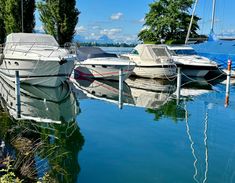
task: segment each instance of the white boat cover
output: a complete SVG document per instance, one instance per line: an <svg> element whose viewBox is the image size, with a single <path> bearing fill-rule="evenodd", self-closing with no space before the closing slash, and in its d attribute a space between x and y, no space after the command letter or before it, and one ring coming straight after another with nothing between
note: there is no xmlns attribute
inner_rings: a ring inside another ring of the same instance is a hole
<svg viewBox="0 0 235 183"><path fill-rule="evenodd" d="M152 61L159 61L160 63L160 58L163 57L168 58L170 57L166 46L164 45L145 44L139 44L134 48L138 53L141 59L141 60Z"/></svg>
<svg viewBox="0 0 235 183"><path fill-rule="evenodd" d="M6 45L9 44L26 45L34 43L32 44L36 45L40 45L55 46L59 46L57 42L53 36L51 35L46 34L22 33L12 33L8 35L6 41Z"/></svg>

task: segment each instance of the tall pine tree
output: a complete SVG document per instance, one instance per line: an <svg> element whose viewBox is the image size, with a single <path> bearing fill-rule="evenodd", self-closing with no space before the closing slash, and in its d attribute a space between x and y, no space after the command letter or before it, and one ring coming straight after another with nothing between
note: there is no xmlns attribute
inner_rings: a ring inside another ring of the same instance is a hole
<svg viewBox="0 0 235 183"><path fill-rule="evenodd" d="M5 0L0 0L0 44L4 43L4 41L6 34L4 19L5 11Z"/></svg>
<svg viewBox="0 0 235 183"><path fill-rule="evenodd" d="M138 36L140 40L158 42L162 39L174 41L181 41L183 42L186 37L188 28L190 22L191 16L189 11L194 1L192 0L160 0L156 1L149 5L151 10L146 14L145 19L145 24L146 28L140 32ZM198 23L199 17L195 16L194 19L191 31L191 36L197 36L197 29L199 28Z"/></svg>
<svg viewBox="0 0 235 183"><path fill-rule="evenodd" d="M35 18L34 14L36 7L35 0L23 0L23 11L24 9L23 18L24 16L23 20L24 28L24 32L28 33L32 33L34 29L35 25Z"/></svg>
<svg viewBox="0 0 235 183"><path fill-rule="evenodd" d="M29 33L33 32L33 31L35 24L35 19L34 14L36 6L35 5L35 0L4 0L0 0L0 43L3 43L6 35L7 35L14 32L21 32L22 30L22 18L21 13L22 15L21 2L23 1L23 15L24 29L23 27L24 32L28 32Z"/></svg>
<svg viewBox="0 0 235 183"><path fill-rule="evenodd" d="M21 30L21 12L20 1L18 0L6 0L5 3L5 12L4 21L6 33L9 34L13 32L20 32Z"/></svg>
<svg viewBox="0 0 235 183"><path fill-rule="evenodd" d="M60 45L62 45L67 42L71 42L75 33L75 28L77 24L78 20L78 16L80 13L76 7L76 1L74 0L44 0L43 2L39 2L38 4L38 8L40 13L40 18L43 23L44 28L45 32L50 34L54 36L56 38Z"/></svg>

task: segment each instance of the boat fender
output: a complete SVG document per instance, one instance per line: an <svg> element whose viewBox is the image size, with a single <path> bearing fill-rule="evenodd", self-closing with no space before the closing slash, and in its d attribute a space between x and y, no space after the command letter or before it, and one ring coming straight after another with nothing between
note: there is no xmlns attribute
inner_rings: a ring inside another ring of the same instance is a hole
<svg viewBox="0 0 235 183"><path fill-rule="evenodd" d="M66 64L64 63L67 63L67 60L63 58L63 60L62 58L59 62L60 65Z"/></svg>
<svg viewBox="0 0 235 183"><path fill-rule="evenodd" d="M3 63L4 55L2 54L0 54L0 65Z"/></svg>

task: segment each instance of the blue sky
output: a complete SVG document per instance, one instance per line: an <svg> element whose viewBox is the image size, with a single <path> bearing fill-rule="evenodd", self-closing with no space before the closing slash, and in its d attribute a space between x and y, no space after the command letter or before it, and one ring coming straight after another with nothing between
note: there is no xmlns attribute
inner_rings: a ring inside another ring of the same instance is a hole
<svg viewBox="0 0 235 183"><path fill-rule="evenodd" d="M137 35L143 27L144 19L145 15L149 10L149 4L155 1L153 0L87 0L77 0L77 7L81 13L79 17L79 21L76 29L78 34L88 39L98 39L100 36L105 35L118 42L132 42L137 40ZM235 15L234 11L235 5L235 0L217 0L216 13L216 18L215 33L228 33L235 34ZM203 19L199 22L200 28L199 33L208 34L210 25L211 18L212 0L199 0L196 12L197 15ZM37 28L41 27L41 24L37 17Z"/></svg>

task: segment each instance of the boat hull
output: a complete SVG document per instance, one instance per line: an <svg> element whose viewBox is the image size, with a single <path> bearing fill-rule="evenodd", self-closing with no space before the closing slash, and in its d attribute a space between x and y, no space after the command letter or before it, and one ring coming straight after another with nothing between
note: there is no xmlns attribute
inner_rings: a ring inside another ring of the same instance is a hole
<svg viewBox="0 0 235 183"><path fill-rule="evenodd" d="M45 59L26 59L9 58L5 57L2 64L0 66L0 73L4 75L4 77L8 79L8 80L15 81L15 71L19 71L20 80L22 83L26 83L32 85L37 85L51 87L56 87L62 84L70 75L74 67L74 61L71 59L66 62L67 63L62 63L57 59L59 58L53 60L51 58L47 60Z"/></svg>
<svg viewBox="0 0 235 183"><path fill-rule="evenodd" d="M218 70L218 67L216 66L203 66L189 65L177 64L177 67L180 67L181 69L182 74L190 77L205 77L210 71L214 71Z"/></svg>
<svg viewBox="0 0 235 183"><path fill-rule="evenodd" d="M135 75L140 77L149 78L154 78L165 79L176 76L176 67L173 65L158 65L144 66L138 65L134 68L132 76L133 75Z"/></svg>
<svg viewBox="0 0 235 183"><path fill-rule="evenodd" d="M99 65L79 64L81 65L77 65L74 71L74 77L76 78L80 77L87 78L100 79L115 80L119 80L119 71L122 69L123 80L127 79L132 73L135 66L136 65Z"/></svg>

